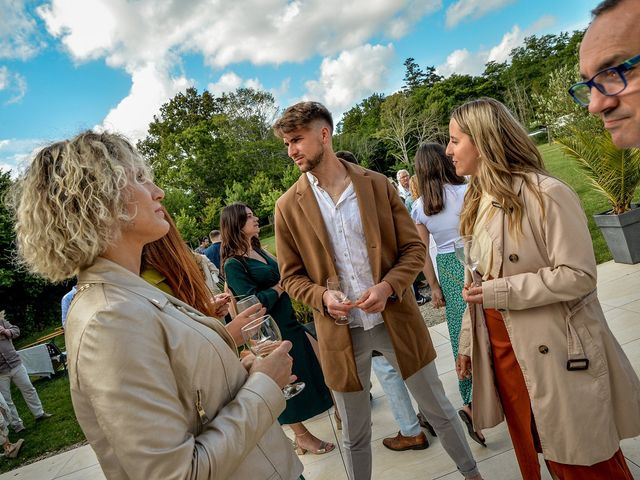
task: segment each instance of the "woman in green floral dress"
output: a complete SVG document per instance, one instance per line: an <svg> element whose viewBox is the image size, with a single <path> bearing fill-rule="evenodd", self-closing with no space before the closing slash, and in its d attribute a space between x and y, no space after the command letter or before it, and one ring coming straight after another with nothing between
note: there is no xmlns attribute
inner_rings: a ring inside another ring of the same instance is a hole
<svg viewBox="0 0 640 480"><path fill-rule="evenodd" d="M465 305L462 295L462 289L464 282L464 268L455 256L453 242L459 238L459 216L467 186L465 179L456 175L454 166L445 153L444 147L438 144L431 143L420 145L415 157L415 168L420 196L413 204L411 215L424 242L428 245L432 235L437 247L436 261L438 274L437 276L430 255L426 259L424 273L431 288L432 304L435 308L445 307L446 317L454 358L457 358L458 342ZM463 402L463 407L458 413L467 426L471 439L485 446L483 434L474 431L471 425L471 378L459 381L459 388Z"/></svg>

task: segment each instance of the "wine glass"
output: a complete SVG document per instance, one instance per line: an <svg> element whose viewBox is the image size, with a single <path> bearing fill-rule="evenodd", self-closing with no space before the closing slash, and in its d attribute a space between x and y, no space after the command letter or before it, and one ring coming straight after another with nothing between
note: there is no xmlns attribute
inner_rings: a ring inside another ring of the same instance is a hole
<svg viewBox="0 0 640 480"><path fill-rule="evenodd" d="M328 278L326 284L328 290L331 296L336 300L341 303L348 303L349 300L345 292L348 291L347 285L340 277L336 275ZM348 316L341 316L335 319L335 323L338 325L348 325L350 321Z"/></svg>
<svg viewBox="0 0 640 480"><path fill-rule="evenodd" d="M265 357L281 344L282 338L281 333L274 319L270 315L266 315L257 319L253 320L241 328L241 334L253 354L257 357ZM305 387L305 382L297 382L295 383L286 385L282 390L284 396L286 400L290 399L300 393Z"/></svg>
<svg viewBox="0 0 640 480"><path fill-rule="evenodd" d="M454 248L457 259L466 267L470 270L472 279L473 285L479 285L475 280L475 273L479 262L475 254L472 250L474 245L472 236L468 235L466 236L462 236L454 241Z"/></svg>
<svg viewBox="0 0 640 480"><path fill-rule="evenodd" d="M253 295L249 295L247 296L241 300L237 301L237 305L236 303L238 313L240 313L250 307L254 305L259 304L261 303L257 297L257 296Z"/></svg>

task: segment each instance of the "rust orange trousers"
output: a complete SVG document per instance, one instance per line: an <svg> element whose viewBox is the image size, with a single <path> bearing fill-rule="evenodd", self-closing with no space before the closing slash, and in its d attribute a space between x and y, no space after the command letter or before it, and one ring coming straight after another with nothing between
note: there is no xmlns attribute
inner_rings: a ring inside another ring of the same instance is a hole
<svg viewBox="0 0 640 480"><path fill-rule="evenodd" d="M541 450L530 401L522 373L513 350L502 316L496 309L485 309L485 319L490 338L496 384L523 480L541 480L541 475L538 454ZM571 465L545 460L547 467L554 478L561 480L634 480L620 449L610 459L591 466Z"/></svg>

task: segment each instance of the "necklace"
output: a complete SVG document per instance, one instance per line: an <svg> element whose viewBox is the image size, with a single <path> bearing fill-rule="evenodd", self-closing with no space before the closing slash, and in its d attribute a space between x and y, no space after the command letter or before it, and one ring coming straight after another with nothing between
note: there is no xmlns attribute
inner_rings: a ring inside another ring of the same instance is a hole
<svg viewBox="0 0 640 480"><path fill-rule="evenodd" d="M342 180L333 193L326 189L325 190L329 195L334 202L338 199L339 199L349 182L348 181L350 178L348 172L347 172Z"/></svg>

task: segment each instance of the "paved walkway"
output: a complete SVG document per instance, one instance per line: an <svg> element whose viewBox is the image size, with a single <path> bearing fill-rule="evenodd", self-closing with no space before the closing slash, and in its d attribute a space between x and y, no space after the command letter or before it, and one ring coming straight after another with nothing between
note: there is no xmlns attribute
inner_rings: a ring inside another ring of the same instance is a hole
<svg viewBox="0 0 640 480"><path fill-rule="evenodd" d="M462 478L442 448L438 439L430 439L431 445L427 450L419 451L393 452L382 446L383 437L395 435L397 428L381 388L372 375L374 387L372 391L374 398L372 405L373 424L372 441L374 478L378 480L431 479L450 480ZM630 266L609 262L598 266L599 294L610 327L625 351L638 374L640 374L640 265ZM84 446L0 475L0 479L67 480L100 480L104 478L93 452L89 446ZM520 478L512 446L504 423L495 428L485 431L488 447L484 448L470 441L474 455L486 480L514 480ZM457 408L461 406L448 334L445 323L429 328L438 353L436 364L447 394ZM300 457L305 465L304 475L307 480L347 480L340 448L336 448L332 453L318 456L309 454ZM336 433L334 417L324 414L306 423L310 430L320 438L333 441L339 446L340 432ZM640 480L640 437L622 442L622 448L634 477ZM544 470L543 478L549 480L550 476Z"/></svg>

